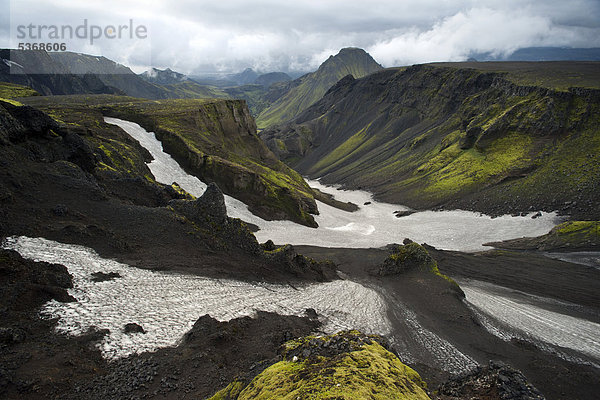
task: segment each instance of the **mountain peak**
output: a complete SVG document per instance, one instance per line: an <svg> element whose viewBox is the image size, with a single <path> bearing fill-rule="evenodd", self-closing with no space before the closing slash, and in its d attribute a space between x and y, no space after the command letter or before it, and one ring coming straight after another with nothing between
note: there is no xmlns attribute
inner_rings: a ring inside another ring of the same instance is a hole
<svg viewBox="0 0 600 400"><path fill-rule="evenodd" d="M363 49L355 47L346 47L348 48L343 48L335 55L330 56L319 68L320 69L327 66L332 63L342 62L342 63L350 65L362 65L367 72L367 74L383 67L374 60L369 53L368 53ZM360 76L356 76L350 71L349 73L353 75L356 79L365 74L363 74L356 70Z"/></svg>
<svg viewBox="0 0 600 400"><path fill-rule="evenodd" d="M349 53L357 53L368 54L364 49L357 47L347 47L340 49L340 50L338 54Z"/></svg>
<svg viewBox="0 0 600 400"><path fill-rule="evenodd" d="M154 83L165 84L172 84L184 81L188 79L185 75L172 70L169 67L163 70L153 67L150 70L146 71L139 75L141 77L147 81Z"/></svg>
<svg viewBox="0 0 600 400"><path fill-rule="evenodd" d="M236 74L232 75L231 77L236 83L240 85L251 84L257 79L259 75L251 68L246 68L243 72Z"/></svg>
<svg viewBox="0 0 600 400"><path fill-rule="evenodd" d="M319 66L317 71L303 76L297 79L291 89L268 108L261 113L257 120L260 127L265 127L291 120L299 115L303 111L318 100L334 85L341 79L349 75L356 79L377 71L383 68L365 50L355 47L342 48L337 55L331 56Z"/></svg>

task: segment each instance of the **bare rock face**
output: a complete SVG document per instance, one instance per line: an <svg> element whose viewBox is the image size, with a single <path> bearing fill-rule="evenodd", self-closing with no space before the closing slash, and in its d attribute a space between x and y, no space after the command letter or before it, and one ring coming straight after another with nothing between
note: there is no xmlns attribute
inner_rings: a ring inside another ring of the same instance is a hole
<svg viewBox="0 0 600 400"><path fill-rule="evenodd" d="M196 200L195 204L196 208L202 209L208 215L218 221L223 222L227 220L227 212L223 193L216 183L210 183L202 196Z"/></svg>
<svg viewBox="0 0 600 400"><path fill-rule="evenodd" d="M173 200L168 204L191 220L198 221L203 221L209 219L219 224L227 224L228 220L226 207L223 193L216 183L210 183L202 196L197 199L192 201L188 200Z"/></svg>

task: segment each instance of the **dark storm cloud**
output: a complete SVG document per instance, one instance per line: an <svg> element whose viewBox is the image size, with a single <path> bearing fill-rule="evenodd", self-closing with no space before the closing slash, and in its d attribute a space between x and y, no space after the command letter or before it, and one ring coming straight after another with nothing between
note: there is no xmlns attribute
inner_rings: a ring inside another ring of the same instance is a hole
<svg viewBox="0 0 600 400"><path fill-rule="evenodd" d="M142 69L151 64L161 67L171 67L187 73L195 71L235 71L249 66L261 70L311 70L342 47L355 46L364 48L385 66L444 60L462 60L473 52L492 52L496 54L508 54L520 47L549 46L600 47L600 2L593 0L555 1L511 0L404 1L298 0L287 2L279 0L255 1L228 0L216 1L176 1L150 0L87 2L68 0L13 0L13 7L31 16L37 16L48 23L54 20L80 22L84 17L101 24L133 18L150 26L150 41L143 43L128 43L108 42L95 46L83 46L77 50L101 54Z"/></svg>

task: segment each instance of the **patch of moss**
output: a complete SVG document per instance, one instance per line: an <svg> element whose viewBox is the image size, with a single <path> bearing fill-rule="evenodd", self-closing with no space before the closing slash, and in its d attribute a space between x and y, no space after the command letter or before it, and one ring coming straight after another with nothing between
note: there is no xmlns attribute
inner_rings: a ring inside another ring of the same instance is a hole
<svg viewBox="0 0 600 400"><path fill-rule="evenodd" d="M427 163L427 169L434 171L428 178L429 184L424 192L438 196L447 197L463 190L483 185L497 177L502 177L506 175L512 170L525 167L529 161L528 155L534 140L529 136L513 132L496 140L492 145L483 151L475 149L461 150L457 142L444 150L439 155Z"/></svg>
<svg viewBox="0 0 600 400"><path fill-rule="evenodd" d="M238 381L233 381L235 382L230 383L227 387L221 390L211 397L209 400L232 400L237 399L240 393L245 386L242 382Z"/></svg>
<svg viewBox="0 0 600 400"><path fill-rule="evenodd" d="M568 221L556 226L548 235L545 241L552 241L555 247L596 247L600 246L600 221Z"/></svg>
<svg viewBox="0 0 600 400"><path fill-rule="evenodd" d="M196 197L190 194L182 188L175 182L170 185L173 190L184 198L188 198L192 200L196 199Z"/></svg>
<svg viewBox="0 0 600 400"><path fill-rule="evenodd" d="M331 357L312 357L301 362L280 361L265 370L237 395L237 400L254 399L287 399L291 400L302 399L409 399L413 400L429 399L425 391L426 386L417 372L405 365L393 354L386 350L374 340L369 344L365 344L358 350Z"/></svg>
<svg viewBox="0 0 600 400"><path fill-rule="evenodd" d="M23 106L23 104L21 102L7 98L0 97L0 101L6 102L16 106Z"/></svg>
<svg viewBox="0 0 600 400"><path fill-rule="evenodd" d="M33 89L29 87L11 83L5 82L0 82L0 98L4 101L15 98L22 97L39 96L39 93Z"/></svg>
<svg viewBox="0 0 600 400"><path fill-rule="evenodd" d="M581 233L598 237L600 234L599 228L600 222L598 221L568 221L557 226L554 230L557 234L562 235L567 235L577 233Z"/></svg>

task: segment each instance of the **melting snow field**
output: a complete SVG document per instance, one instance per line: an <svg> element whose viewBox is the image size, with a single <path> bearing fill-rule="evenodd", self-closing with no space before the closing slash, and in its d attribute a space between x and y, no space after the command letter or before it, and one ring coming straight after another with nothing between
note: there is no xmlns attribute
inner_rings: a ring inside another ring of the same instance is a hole
<svg viewBox="0 0 600 400"><path fill-rule="evenodd" d="M600 361L600 324L545 309L539 306L546 302L556 302L518 292L518 296L511 290L487 283L472 281L461 281L460 285L466 296L466 300L482 312L491 316L511 329L522 333L524 337L552 345L576 350L595 359ZM498 336L509 339L514 336L501 328L486 324L488 329Z"/></svg>
<svg viewBox="0 0 600 400"><path fill-rule="evenodd" d="M561 220L553 213L545 214L539 218L505 216L494 218L476 213L464 211L419 212L399 219L394 216L393 211L407 209L401 206L374 201L371 194L365 191L347 190L324 186L317 181L307 181L310 185L335 196L337 200L356 203L361 209L352 213L343 211L317 201L320 214L314 217L320 228L310 228L288 221L266 221L252 214L245 204L227 195L226 203L229 216L241 219L259 226L261 230L255 234L261 243L270 239L279 244L312 245L324 247L344 247L359 248L380 247L390 243L401 243L405 237L421 243L425 242L440 249L464 251L480 251L486 249L482 244L487 242L504 240L529 236L539 236L548 232ZM104 118L107 123L118 125L150 152L155 159L148 165L158 182L168 184L176 182L189 193L199 197L207 186L197 178L189 175L168 154L163 151L161 142L151 133L134 123L114 118Z"/></svg>
<svg viewBox="0 0 600 400"><path fill-rule="evenodd" d="M73 276L74 288L68 291L78 301L71 303L49 302L42 308L42 315L59 318L56 331L73 335L83 334L92 326L111 330L99 347L106 358L116 358L176 344L200 316L207 314L221 321L227 321L237 317L253 315L257 309L286 315L303 315L306 308L314 308L324 324L323 329L327 334L347 329L358 329L368 333L389 334L390 330L383 299L373 290L354 282L345 280L301 286L295 289L290 286L267 284L254 284L231 280L218 280L180 274L149 271L131 267L112 260L103 259L90 249L80 246L64 244L40 238L14 237L6 240L2 247L18 251L22 256L30 259L65 265ZM122 277L103 282L93 282L91 274L100 271L105 273L116 272ZM125 334L122 330L126 323L136 322L146 330L146 334Z"/></svg>

